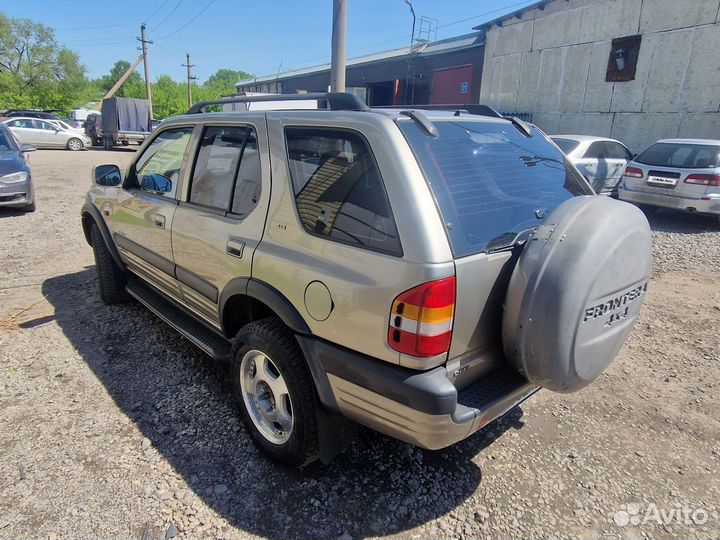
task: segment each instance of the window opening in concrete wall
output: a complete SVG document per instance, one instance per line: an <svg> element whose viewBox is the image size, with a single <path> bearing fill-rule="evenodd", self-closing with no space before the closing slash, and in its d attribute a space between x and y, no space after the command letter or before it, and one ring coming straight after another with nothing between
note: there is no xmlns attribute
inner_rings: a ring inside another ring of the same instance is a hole
<svg viewBox="0 0 720 540"><path fill-rule="evenodd" d="M611 82L619 82L630 81L635 79L636 70L642 37L641 35L637 35L613 39L606 73L606 81Z"/></svg>

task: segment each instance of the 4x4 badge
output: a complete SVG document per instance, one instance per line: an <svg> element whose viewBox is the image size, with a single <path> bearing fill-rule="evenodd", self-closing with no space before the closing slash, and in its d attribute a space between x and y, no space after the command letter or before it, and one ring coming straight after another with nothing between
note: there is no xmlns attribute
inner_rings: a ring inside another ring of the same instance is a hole
<svg viewBox="0 0 720 540"><path fill-rule="evenodd" d="M534 211L534 213L537 219L542 219L548 216L549 212L547 208L539 208Z"/></svg>

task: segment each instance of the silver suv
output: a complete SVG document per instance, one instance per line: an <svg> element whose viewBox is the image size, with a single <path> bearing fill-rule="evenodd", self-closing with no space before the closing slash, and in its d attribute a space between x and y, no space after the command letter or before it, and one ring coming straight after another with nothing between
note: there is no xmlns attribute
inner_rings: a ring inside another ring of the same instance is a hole
<svg viewBox="0 0 720 540"><path fill-rule="evenodd" d="M198 103L186 115L165 121L152 135L124 174L114 165L98 166L81 215L85 236L94 250L102 299L109 304L135 297L203 350L229 367L244 420L257 445L269 456L289 466L300 466L318 458L328 461L348 442L356 422L424 448L439 449L464 439L507 412L542 387L561 392L575 391L590 383L610 364L629 334L647 290L651 264L651 239L646 218L635 206L595 195L590 186L540 130L517 119L506 120L489 108L475 105L479 115L457 107L435 110L371 109L351 95L333 93L234 99L230 101L316 100L327 109L203 113L213 102Z"/></svg>

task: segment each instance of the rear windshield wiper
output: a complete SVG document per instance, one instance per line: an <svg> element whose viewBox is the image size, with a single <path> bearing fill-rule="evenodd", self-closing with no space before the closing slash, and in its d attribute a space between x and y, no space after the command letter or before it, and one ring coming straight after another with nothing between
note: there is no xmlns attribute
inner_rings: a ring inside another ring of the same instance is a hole
<svg viewBox="0 0 720 540"><path fill-rule="evenodd" d="M513 232L505 232L491 240L486 244L485 253L496 253L502 251L511 250L520 245L524 244L528 239L536 227L530 227L517 233Z"/></svg>

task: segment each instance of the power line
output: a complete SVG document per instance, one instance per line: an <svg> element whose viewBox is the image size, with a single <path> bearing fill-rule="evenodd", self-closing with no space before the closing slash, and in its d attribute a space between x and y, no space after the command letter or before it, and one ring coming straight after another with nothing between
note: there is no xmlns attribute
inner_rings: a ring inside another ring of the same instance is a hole
<svg viewBox="0 0 720 540"><path fill-rule="evenodd" d="M187 27L205 12L216 0L211 0L207 5L184 25L169 34L168 34L158 39L165 39L171 36L176 34Z"/></svg>
<svg viewBox="0 0 720 540"><path fill-rule="evenodd" d="M147 20L151 19L153 17L158 13L168 4L170 0L165 0L161 6L156 10L148 17L145 19Z"/></svg>
<svg viewBox="0 0 720 540"><path fill-rule="evenodd" d="M161 26L171 17L181 4L182 4L183 0L178 0L178 2L175 6L170 12L158 25L154 27L154 31L155 30Z"/></svg>

